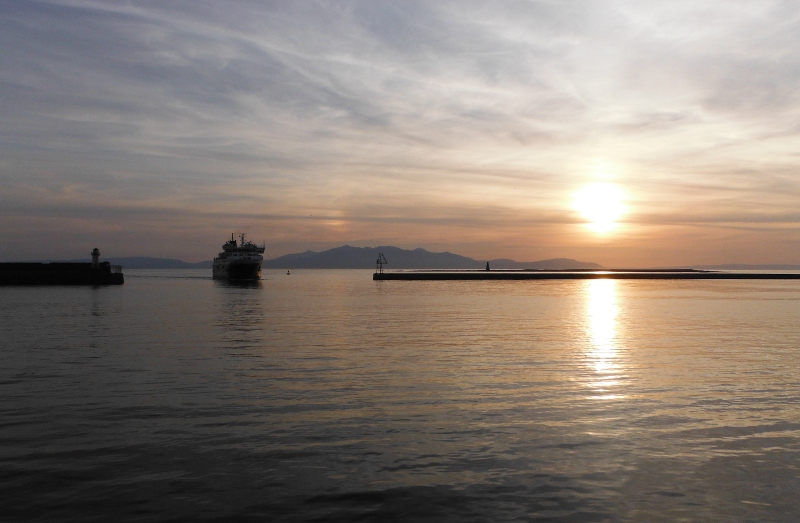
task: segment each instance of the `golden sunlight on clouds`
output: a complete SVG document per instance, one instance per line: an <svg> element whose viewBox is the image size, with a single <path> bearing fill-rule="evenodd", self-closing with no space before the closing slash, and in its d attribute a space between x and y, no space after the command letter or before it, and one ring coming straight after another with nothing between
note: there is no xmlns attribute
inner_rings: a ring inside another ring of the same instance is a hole
<svg viewBox="0 0 800 523"><path fill-rule="evenodd" d="M623 190L611 183L593 183L582 188L577 194L573 203L573 207L582 214L584 218L588 221L587 225L591 230L602 234L610 232L617 228L618 221L627 210L623 202L624 198Z"/></svg>
<svg viewBox="0 0 800 523"><path fill-rule="evenodd" d="M800 62L800 2L723 2L585 2L579 10L567 2L493 2L491 9L467 2L418 2L399 9L391 2L349 1L317 4L290 2L150 4L60 0L56 2L5 2L0 10L0 41L5 42L0 68L0 261L80 258L97 243L108 255L178 257L190 261L209 260L230 232L240 230L266 242L269 257L345 245L419 247L482 259L509 258L526 261L565 257L609 266L652 267L731 263L798 264L800 260L800 165L798 161L800 97L796 95Z"/></svg>

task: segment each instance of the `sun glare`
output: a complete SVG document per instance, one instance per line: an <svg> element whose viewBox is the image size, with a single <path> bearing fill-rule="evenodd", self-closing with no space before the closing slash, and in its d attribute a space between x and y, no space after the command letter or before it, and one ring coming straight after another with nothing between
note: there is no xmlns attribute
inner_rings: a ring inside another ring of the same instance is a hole
<svg viewBox="0 0 800 523"><path fill-rule="evenodd" d="M597 233L605 233L614 230L618 225L617 221L624 214L626 209L623 203L623 193L621 189L611 183L595 183L585 187L578 192L573 206L588 220L587 226Z"/></svg>

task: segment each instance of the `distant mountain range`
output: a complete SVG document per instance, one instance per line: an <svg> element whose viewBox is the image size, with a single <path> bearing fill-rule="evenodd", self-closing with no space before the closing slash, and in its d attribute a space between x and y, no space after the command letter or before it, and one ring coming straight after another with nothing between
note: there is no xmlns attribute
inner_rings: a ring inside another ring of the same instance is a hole
<svg viewBox="0 0 800 523"><path fill-rule="evenodd" d="M481 269L485 268L487 261L474 259L447 252L431 252L421 248L409 250L391 246L371 247L354 247L346 245L341 247L319 252L311 251L283 256L262 262L264 268L271 269L366 269L375 267L379 252L383 253L388 262L387 268L392 269ZM602 265L562 258L532 262L518 262L508 259L500 259L488 260L492 269L521 269L525 268L536 269L600 269Z"/></svg>
<svg viewBox="0 0 800 523"><path fill-rule="evenodd" d="M212 265L212 260L193 263L186 262L176 259L168 259L149 257L123 257L121 258L103 258L102 261L108 261L113 265L120 265L124 268L133 269L211 269Z"/></svg>
<svg viewBox="0 0 800 523"><path fill-rule="evenodd" d="M194 263L186 262L176 259L170 259L151 257L113 257L109 258L101 257L101 262L109 262L113 265L120 265L125 269L210 269L212 266L212 261L205 261ZM88 263L92 260L88 259L58 260L39 260L40 263L47 263L56 261L60 262L77 263L81 262Z"/></svg>
<svg viewBox="0 0 800 523"><path fill-rule="evenodd" d="M447 252L431 252L420 248L409 250L391 246L372 247L354 247L347 245L320 252L310 251L287 255L263 261L263 269L365 269L374 268L379 253L383 253L388 262L386 267L390 269L484 269L487 261L474 259ZM115 265L120 265L125 269L211 269L212 261L190 263L179 260L149 257L118 257L100 259ZM602 265L563 258L529 262L518 262L508 259L497 259L489 260L491 269L542 269L546 270L567 269L601 269ZM68 261L88 262L88 259Z"/></svg>
<svg viewBox="0 0 800 523"><path fill-rule="evenodd" d="M484 269L487 261L474 259L447 252L431 252L420 248L409 250L391 246L372 247L354 247L347 245L319 252L311 251L287 255L263 261L263 269L363 269L374 268L379 253L383 253L388 262L386 269ZM566 258L557 258L545 260L526 262L519 262L509 259L489 259L490 269L528 269L551 270L586 269L603 269L602 265ZM210 269L213 264L211 260L192 263L174 259L147 257L118 257L101 259L128 269ZM800 270L800 265L782 264L720 264L718 265L686 265L679 268L713 270ZM89 262L88 258L79 260L65 260L73 262ZM46 262L56 260L42 260Z"/></svg>
<svg viewBox="0 0 800 523"><path fill-rule="evenodd" d="M696 265L688 268L707 270L800 270L800 265L782 264L722 264L718 265Z"/></svg>

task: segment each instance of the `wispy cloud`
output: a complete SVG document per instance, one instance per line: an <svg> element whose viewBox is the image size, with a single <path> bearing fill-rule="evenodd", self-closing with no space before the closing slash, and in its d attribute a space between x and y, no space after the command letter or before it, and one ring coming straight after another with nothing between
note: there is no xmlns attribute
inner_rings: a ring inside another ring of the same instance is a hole
<svg viewBox="0 0 800 523"><path fill-rule="evenodd" d="M1 258L33 257L17 236L28 226L56 253L71 256L86 249L76 225L103 221L91 234L121 254L151 254L176 248L175 257L206 259L231 229L248 228L279 251L283 248L383 240L431 247L452 244L475 256L557 256L568 253L603 263L620 262L631 253L669 244L679 261L707 261L742 240L716 232L722 222L749 230L746 242L772 254L771 243L793 241L798 229L798 133L800 129L800 8L793 2L508 1L498 2L144 2L5 2L0 13L0 148ZM586 235L569 203L576 189L599 176L623 185L631 203L624 232L609 240ZM705 229L703 244L691 243L682 223ZM773 223L785 234L759 233Z"/></svg>

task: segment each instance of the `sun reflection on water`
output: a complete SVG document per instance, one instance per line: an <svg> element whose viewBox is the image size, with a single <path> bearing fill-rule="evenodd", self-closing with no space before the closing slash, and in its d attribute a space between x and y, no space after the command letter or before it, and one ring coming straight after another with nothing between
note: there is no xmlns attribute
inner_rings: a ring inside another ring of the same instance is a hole
<svg viewBox="0 0 800 523"><path fill-rule="evenodd" d="M596 279L588 281L587 322L587 327L590 343L590 348L587 355L587 363L595 370L595 375L588 384L602 394L596 398L607 399L620 397L617 393L612 393L613 388L619 384L619 374L617 324L618 307L617 303L616 280L610 279Z"/></svg>

